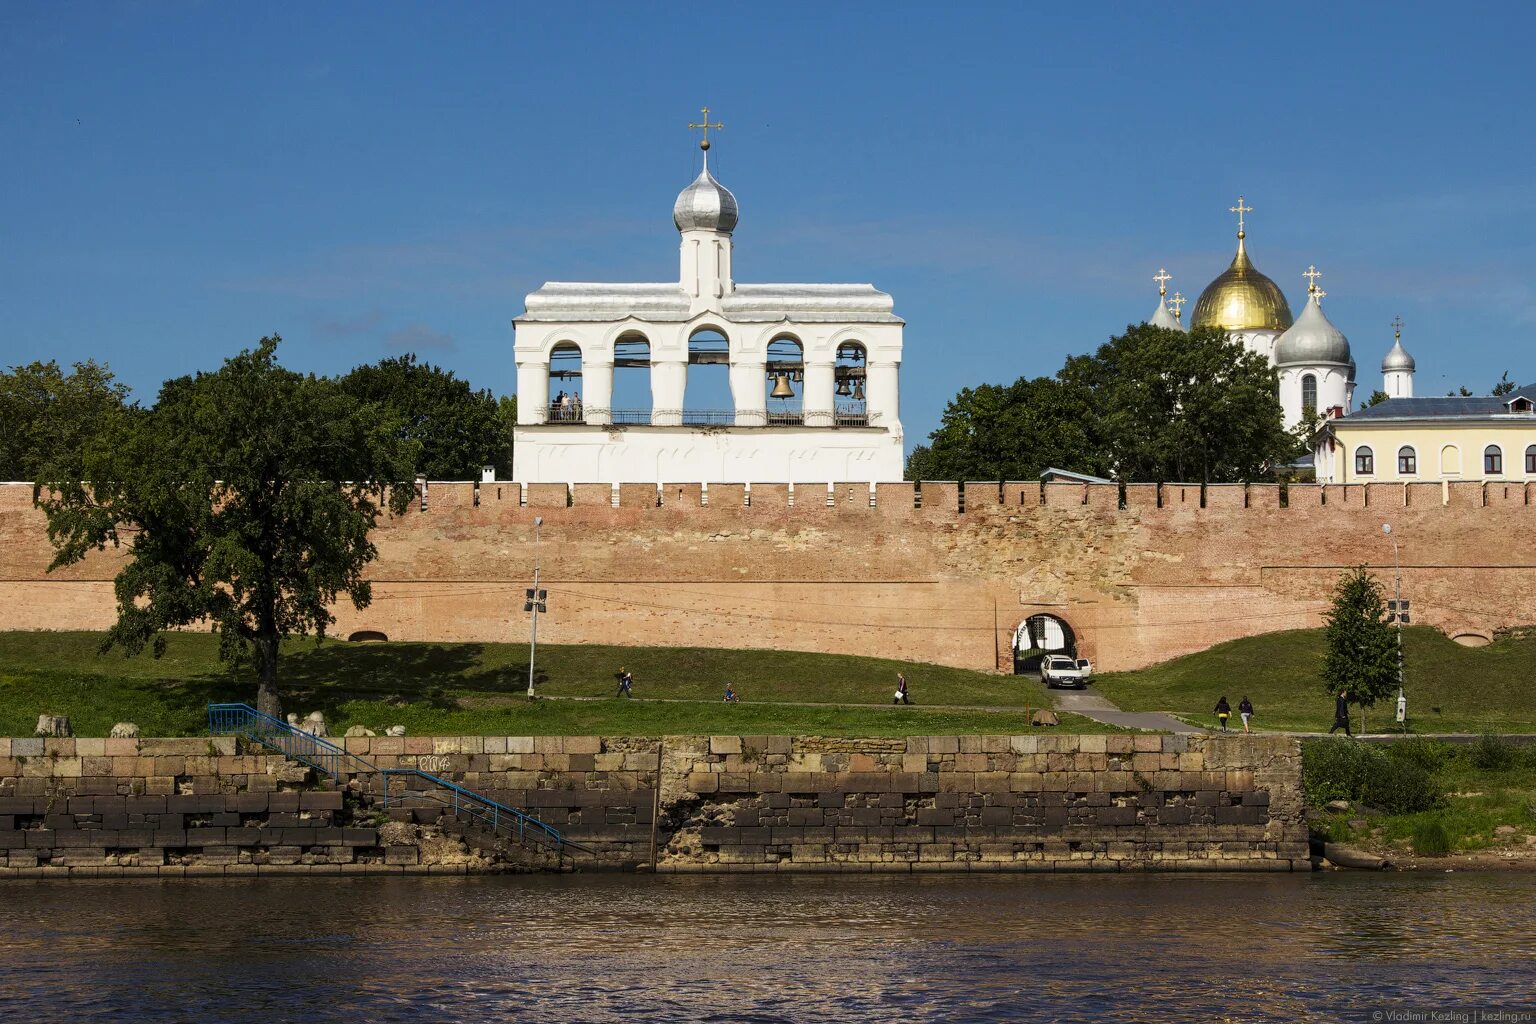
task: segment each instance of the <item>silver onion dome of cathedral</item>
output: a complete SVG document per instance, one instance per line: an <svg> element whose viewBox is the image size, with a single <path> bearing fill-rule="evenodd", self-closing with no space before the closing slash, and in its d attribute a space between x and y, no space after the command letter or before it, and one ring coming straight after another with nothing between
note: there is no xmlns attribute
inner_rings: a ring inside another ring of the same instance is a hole
<svg viewBox="0 0 1536 1024"><path fill-rule="evenodd" d="M1327 318L1321 308L1318 294L1314 292L1310 295L1306 306L1296 320L1278 339L1274 353L1276 366L1325 364L1350 365L1352 360L1348 339Z"/></svg>
<svg viewBox="0 0 1536 1024"><path fill-rule="evenodd" d="M1413 372L1416 368L1415 360L1402 346L1399 336L1395 341L1394 345L1382 362L1382 372L1402 371Z"/></svg>
<svg viewBox="0 0 1536 1024"><path fill-rule="evenodd" d="M735 196L709 173L707 160L699 176L679 194L674 207L674 223L679 231L696 230L710 230L730 234L738 224L739 212Z"/></svg>

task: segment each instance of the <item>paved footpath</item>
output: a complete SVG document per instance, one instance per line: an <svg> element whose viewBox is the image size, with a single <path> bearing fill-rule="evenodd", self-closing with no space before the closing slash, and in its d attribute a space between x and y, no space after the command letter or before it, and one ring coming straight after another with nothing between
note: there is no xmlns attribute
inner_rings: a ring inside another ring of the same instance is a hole
<svg viewBox="0 0 1536 1024"><path fill-rule="evenodd" d="M1120 709L1103 696L1091 690L1052 691L1057 701L1054 710L1071 712L1101 723L1126 728L1182 734L1202 734L1210 731L1185 722L1173 716L1156 712L1128 712ZM958 705L926 705L929 710L956 711L981 711L1019 713L1032 709L1021 706ZM770 703L806 707L895 708L895 705L848 702L744 702L757 704ZM552 695L541 699L575 701L607 701L615 698L590 696ZM700 701L683 698L653 698L637 697L636 700L660 703L696 703Z"/></svg>
<svg viewBox="0 0 1536 1024"><path fill-rule="evenodd" d="M1073 712L1102 723L1126 728L1172 732L1176 734L1203 734L1209 730L1191 725L1171 715L1157 712L1131 712L1123 711L1098 692L1087 690L1061 691L1058 695L1058 710Z"/></svg>

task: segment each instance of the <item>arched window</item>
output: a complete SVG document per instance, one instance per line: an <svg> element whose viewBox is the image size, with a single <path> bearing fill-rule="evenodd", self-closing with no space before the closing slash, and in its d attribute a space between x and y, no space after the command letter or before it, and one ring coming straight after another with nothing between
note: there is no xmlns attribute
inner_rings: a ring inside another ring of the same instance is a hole
<svg viewBox="0 0 1536 1024"><path fill-rule="evenodd" d="M647 425L651 423L653 404L650 346L647 338L636 331L621 335L615 342L609 416L605 421L614 424ZM588 409L585 414L589 417L600 410Z"/></svg>
<svg viewBox="0 0 1536 1024"><path fill-rule="evenodd" d="M1490 445L1485 448L1484 457L1484 473L1492 475L1502 474L1503 470L1502 459L1502 449L1497 445Z"/></svg>
<svg viewBox="0 0 1536 1024"><path fill-rule="evenodd" d="M1441 474L1444 476L1459 475L1461 471L1459 446L1454 445L1447 445L1442 448L1441 457Z"/></svg>
<svg viewBox="0 0 1536 1024"><path fill-rule="evenodd" d="M1372 449L1367 446L1360 446L1355 449L1355 471L1357 475L1372 475L1374 471L1374 457Z"/></svg>
<svg viewBox="0 0 1536 1024"><path fill-rule="evenodd" d="M1399 449L1398 456L1398 474L1404 476L1415 475L1417 471L1416 464L1416 450L1411 446L1404 446Z"/></svg>
<svg viewBox="0 0 1536 1024"><path fill-rule="evenodd" d="M581 348L573 342L561 341L551 350L549 380L549 407L547 422L551 424L579 424L584 422L585 410L583 404L583 361Z"/></svg>
<svg viewBox="0 0 1536 1024"><path fill-rule="evenodd" d="M780 335L769 342L766 352L767 421L770 426L803 425L804 359L801 343L792 336Z"/></svg>
<svg viewBox="0 0 1536 1024"><path fill-rule="evenodd" d="M1310 417L1316 413L1318 393L1316 376L1312 374L1304 374L1301 380L1302 406L1305 416Z"/></svg>
<svg viewBox="0 0 1536 1024"><path fill-rule="evenodd" d="M694 331L688 342L688 367L684 394L683 423L687 425L716 426L734 424L734 408L729 389L730 344L726 337L716 329L705 327Z"/></svg>
<svg viewBox="0 0 1536 1024"><path fill-rule="evenodd" d="M1528 474L1536 474L1536 445L1531 445L1526 449L1525 456L1525 472Z"/></svg>
<svg viewBox="0 0 1536 1024"><path fill-rule="evenodd" d="M862 343L854 341L845 341L838 345L836 352L835 374L835 426L869 426L866 399L866 378L867 351Z"/></svg>

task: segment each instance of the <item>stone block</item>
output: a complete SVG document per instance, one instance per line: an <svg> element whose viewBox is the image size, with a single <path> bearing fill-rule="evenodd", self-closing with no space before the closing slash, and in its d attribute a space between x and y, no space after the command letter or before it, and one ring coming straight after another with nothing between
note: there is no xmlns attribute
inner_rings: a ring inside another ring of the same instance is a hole
<svg viewBox="0 0 1536 1024"><path fill-rule="evenodd" d="M710 736L709 741L710 754L718 755L739 755L742 751L741 737L737 736Z"/></svg>

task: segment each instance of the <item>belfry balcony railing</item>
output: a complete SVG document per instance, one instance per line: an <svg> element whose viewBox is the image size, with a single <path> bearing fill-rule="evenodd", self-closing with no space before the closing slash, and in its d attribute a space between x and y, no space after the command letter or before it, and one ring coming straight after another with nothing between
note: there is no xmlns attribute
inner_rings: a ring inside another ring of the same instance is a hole
<svg viewBox="0 0 1536 1024"><path fill-rule="evenodd" d="M584 406L577 402L567 405L551 403L545 425L552 426L610 425L629 426L649 426L658 418L666 424L696 427L799 427L866 427L878 425L881 413L842 408L834 411L816 410L808 414L800 410L763 410L749 411L723 410L674 410L610 409Z"/></svg>

